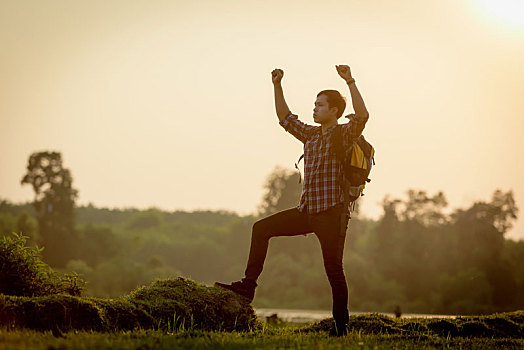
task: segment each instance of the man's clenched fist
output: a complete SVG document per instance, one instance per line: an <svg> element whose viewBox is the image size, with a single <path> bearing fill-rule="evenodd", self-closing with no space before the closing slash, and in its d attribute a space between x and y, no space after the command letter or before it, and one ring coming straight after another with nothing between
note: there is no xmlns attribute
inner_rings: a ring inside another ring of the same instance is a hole
<svg viewBox="0 0 524 350"><path fill-rule="evenodd" d="M352 79L350 68L348 65L336 65L336 69L341 78L347 81L351 79Z"/></svg>
<svg viewBox="0 0 524 350"><path fill-rule="evenodd" d="M272 78L273 84L279 84L281 81L284 74L283 70L279 69L274 69L272 72Z"/></svg>

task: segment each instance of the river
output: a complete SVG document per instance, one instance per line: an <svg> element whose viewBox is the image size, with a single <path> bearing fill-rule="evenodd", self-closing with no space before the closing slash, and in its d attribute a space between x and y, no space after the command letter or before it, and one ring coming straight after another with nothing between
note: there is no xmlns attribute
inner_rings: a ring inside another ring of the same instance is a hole
<svg viewBox="0 0 524 350"><path fill-rule="evenodd" d="M259 308L254 310L261 320L264 320L268 317L276 314L278 318L286 322L303 323L318 321L332 316L331 311L321 310L311 310L289 309L281 309ZM458 316L448 315L422 314L402 314L401 318L455 318ZM366 314L368 312L349 312L352 315ZM394 313L379 313L391 317L395 317Z"/></svg>

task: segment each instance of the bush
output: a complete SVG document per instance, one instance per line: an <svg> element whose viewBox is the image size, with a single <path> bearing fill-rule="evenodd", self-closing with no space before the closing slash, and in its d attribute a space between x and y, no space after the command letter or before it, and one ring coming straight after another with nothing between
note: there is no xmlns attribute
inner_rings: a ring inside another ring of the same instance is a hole
<svg viewBox="0 0 524 350"><path fill-rule="evenodd" d="M64 293L76 296L80 295L84 287L85 283L76 273L61 275L53 270L41 260L41 254L43 248L28 247L26 244L28 237L21 234L14 233L11 237L5 236L0 238L0 294L19 296L43 296Z"/></svg>

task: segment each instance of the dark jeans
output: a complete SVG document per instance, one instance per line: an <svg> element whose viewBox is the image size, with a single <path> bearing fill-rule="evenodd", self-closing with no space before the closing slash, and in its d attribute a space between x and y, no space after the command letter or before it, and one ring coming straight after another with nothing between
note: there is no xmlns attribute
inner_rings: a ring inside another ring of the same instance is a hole
<svg viewBox="0 0 524 350"><path fill-rule="evenodd" d="M343 268L343 254L348 217L345 213L343 203L317 214L309 214L300 212L296 207L282 211L255 222L253 226L249 257L245 274L245 280L256 282L262 271L268 248L269 238L279 236L294 236L314 232L320 243L326 272L332 290L333 306L333 316L336 321L345 322L349 321L348 304L348 292L346 280Z"/></svg>

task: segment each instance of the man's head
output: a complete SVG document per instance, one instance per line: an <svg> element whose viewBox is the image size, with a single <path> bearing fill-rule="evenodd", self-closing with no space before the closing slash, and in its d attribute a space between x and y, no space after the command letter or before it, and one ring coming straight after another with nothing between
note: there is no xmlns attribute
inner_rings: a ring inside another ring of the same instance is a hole
<svg viewBox="0 0 524 350"><path fill-rule="evenodd" d="M342 116L346 106L346 100L338 91L334 90L323 90L317 94L317 98L315 102L314 114L313 115L314 121L318 123L323 124L330 121L335 121Z"/></svg>

